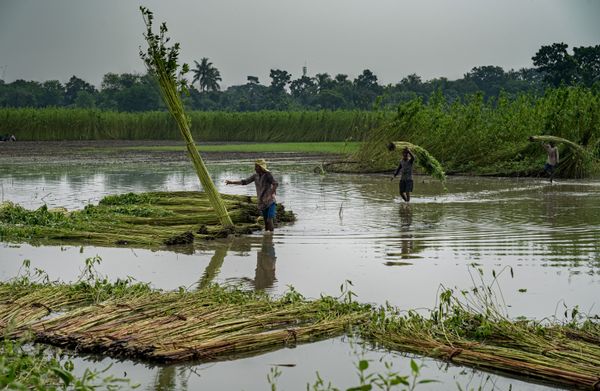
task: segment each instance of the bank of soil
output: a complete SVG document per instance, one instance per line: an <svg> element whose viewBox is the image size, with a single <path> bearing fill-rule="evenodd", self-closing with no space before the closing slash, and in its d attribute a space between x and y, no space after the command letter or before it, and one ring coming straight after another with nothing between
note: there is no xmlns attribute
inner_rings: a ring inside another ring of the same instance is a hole
<svg viewBox="0 0 600 391"><path fill-rule="evenodd" d="M105 164L159 163L163 164L188 162L189 158L184 149L174 151L170 150L132 149L138 147L171 147L175 146L184 147L184 143L180 141L161 140L83 140L81 141L40 141L6 142L0 143L0 165L24 164L65 164L80 163L88 165ZM336 157L332 154L297 152L267 152L201 152L202 157L207 161L234 160L252 159L259 156L268 160L306 159L318 161L328 160Z"/></svg>

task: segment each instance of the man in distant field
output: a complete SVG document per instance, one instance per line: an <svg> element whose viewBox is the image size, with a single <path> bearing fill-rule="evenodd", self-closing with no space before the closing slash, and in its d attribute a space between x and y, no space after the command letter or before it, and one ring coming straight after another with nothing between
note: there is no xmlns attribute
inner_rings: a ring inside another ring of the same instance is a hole
<svg viewBox="0 0 600 391"><path fill-rule="evenodd" d="M236 181L226 180L224 184L245 185L254 182L255 184L258 201L258 207L264 219L265 227L265 231L274 232L274 221L276 210L276 199L275 197L278 184L271 173L267 168L267 162L263 159L259 159L255 161L255 173L248 178Z"/></svg>
<svg viewBox="0 0 600 391"><path fill-rule="evenodd" d="M555 145L551 140L549 143L542 143L543 146L547 153L547 161L544 167L545 172L549 175L550 179L550 183L552 183L556 168L559 162L559 154L558 149Z"/></svg>
<svg viewBox="0 0 600 391"><path fill-rule="evenodd" d="M399 163L398 167L395 172L391 180L392 180L401 172L401 177L399 186L400 190L400 195L405 202L410 202L410 194L413 190L413 183L412 174L414 162L415 158L409 148L404 148L402 154L403 156Z"/></svg>

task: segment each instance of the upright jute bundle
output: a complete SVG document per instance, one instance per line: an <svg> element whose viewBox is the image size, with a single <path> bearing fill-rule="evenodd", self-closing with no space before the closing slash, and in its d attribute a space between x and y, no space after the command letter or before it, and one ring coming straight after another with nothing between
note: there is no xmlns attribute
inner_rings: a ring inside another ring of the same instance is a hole
<svg viewBox="0 0 600 391"><path fill-rule="evenodd" d="M146 32L144 36L148 44L147 52L140 51L140 55L149 71L157 80L162 97L169 111L175 120L185 141L188 153L193 163L199 179L223 227L232 227L233 223L197 149L191 133L191 119L186 115L180 95L180 88L185 90L185 83L182 77L188 70L187 64L183 64L180 70L177 62L179 51L179 43L175 43L170 47L165 46L169 39L165 35L167 28L165 23L161 24L159 35L152 32L153 13L145 7L140 7L146 27Z"/></svg>

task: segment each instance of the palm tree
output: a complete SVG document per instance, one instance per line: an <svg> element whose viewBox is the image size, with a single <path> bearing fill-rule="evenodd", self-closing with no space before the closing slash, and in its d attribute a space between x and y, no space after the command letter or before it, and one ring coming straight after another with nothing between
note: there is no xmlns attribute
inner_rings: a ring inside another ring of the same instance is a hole
<svg viewBox="0 0 600 391"><path fill-rule="evenodd" d="M192 83L198 82L200 87L200 91L217 91L221 89L218 82L222 80L220 74L219 70L210 62L207 57L202 58L200 64L195 60L196 68L192 70L194 75Z"/></svg>

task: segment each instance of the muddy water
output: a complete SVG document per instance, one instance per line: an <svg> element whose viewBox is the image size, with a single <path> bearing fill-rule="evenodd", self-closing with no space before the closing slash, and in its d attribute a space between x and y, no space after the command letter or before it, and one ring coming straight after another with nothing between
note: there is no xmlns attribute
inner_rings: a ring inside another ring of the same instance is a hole
<svg viewBox="0 0 600 391"><path fill-rule="evenodd" d="M280 182L279 200L298 215L298 222L278 229L273 236L258 235L200 244L194 249L186 248L170 251L112 248L0 244L0 279L14 276L24 259L30 259L32 266L46 270L52 279L72 280L78 277L85 258L98 255L104 260L98 270L113 279L130 276L163 289L201 286L210 282L241 284L251 289L264 289L274 294L283 293L289 284L310 298L322 293L337 295L341 284L349 279L360 301L383 303L387 301L403 308L432 308L440 286L468 288L479 278L474 266L482 269L487 280L493 271L501 272L500 285L509 315L536 318L555 315L563 317L564 306L579 305L582 312L598 313L600 293L600 181L559 181L551 185L537 179L450 178L445 192L440 184L425 177L417 177L410 206L397 199L398 183L384 176L312 174L313 163L279 160L271 168ZM189 190L200 189L194 172L185 164L120 167L66 166L4 167L0 172L0 197L33 208L45 204L77 209L106 195L131 191ZM283 367L279 383L287 389L297 389L313 379L315 370L327 375L337 386L352 386L354 354L348 342L332 340L251 358L207 365L159 368L124 362L112 368L127 371L129 377L142 381L143 388L154 389L156 383L173 384L155 389L179 389L205 387L254 390L267 388L266 377L272 363L292 363L296 367ZM223 185L225 178L238 178L249 174L250 161L219 161L208 166L221 192L252 194L255 188ZM462 368L442 368L429 360L423 376L443 381L433 389L455 388L454 383L485 382L487 374L462 375ZM408 360L392 355L399 368L408 369ZM491 380L507 387L516 381L495 377ZM384 353L368 352L369 357L379 359ZM241 373L234 379L226 374Z"/></svg>

